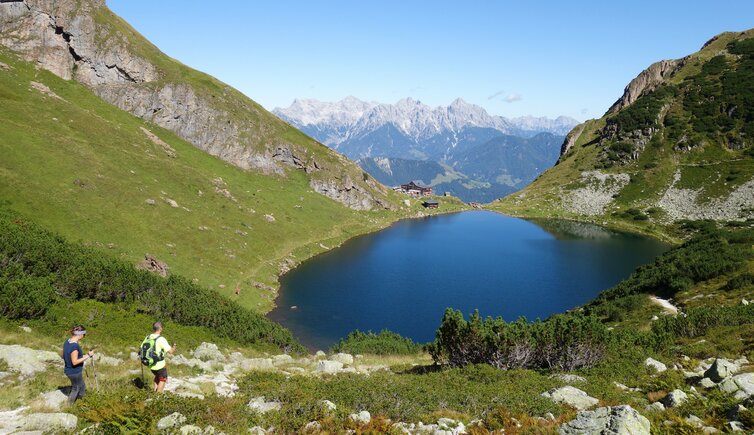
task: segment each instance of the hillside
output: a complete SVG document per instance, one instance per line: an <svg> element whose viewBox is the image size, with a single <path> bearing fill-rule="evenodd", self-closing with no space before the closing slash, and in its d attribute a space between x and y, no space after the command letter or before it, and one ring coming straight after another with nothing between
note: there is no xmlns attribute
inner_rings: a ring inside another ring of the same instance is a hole
<svg viewBox="0 0 754 435"><path fill-rule="evenodd" d="M380 228L399 218L421 213L420 208L397 210L401 198L379 184L351 162L298 132L230 87L166 57L97 1L73 2L55 1L58 27L39 9L48 3L4 2L0 4L0 42L21 51L20 55L37 63L19 59L19 53L0 47L0 204L56 232L139 264L147 254L166 264L169 273L179 273L263 313L273 307L278 275L304 259L335 246L353 236ZM154 80L130 80L108 73L111 60L124 60L126 55L134 70L126 74L132 78L154 66ZM160 109L143 113L108 96L121 91L134 103L149 101L144 92L153 91ZM212 103L211 118L202 118L199 106ZM167 92L174 86L191 91L187 94ZM222 141L222 150L210 142ZM137 116L116 108L121 105ZM145 57L134 57L130 49ZM264 168L253 162L266 162Z"/></svg>
<svg viewBox="0 0 754 435"><path fill-rule="evenodd" d="M492 205L493 209L517 215L561 217L610 223L650 233L658 227L667 229L672 223L685 219L742 220L754 218L754 119L752 112L754 97L754 30L738 33L724 33L712 39L698 52L681 59L654 63L627 86L623 95L602 118L588 121L574 128L564 142L558 163L521 192L511 195Z"/></svg>

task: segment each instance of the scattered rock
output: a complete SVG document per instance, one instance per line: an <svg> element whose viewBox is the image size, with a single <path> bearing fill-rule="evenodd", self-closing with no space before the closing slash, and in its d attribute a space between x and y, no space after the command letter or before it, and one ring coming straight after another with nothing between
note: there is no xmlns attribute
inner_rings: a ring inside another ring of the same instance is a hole
<svg viewBox="0 0 754 435"><path fill-rule="evenodd" d="M267 431L263 428L259 426L255 426L248 429L248 433L252 435L266 435Z"/></svg>
<svg viewBox="0 0 754 435"><path fill-rule="evenodd" d="M719 388L723 391L733 394L734 392L740 398L744 398L754 396L754 373L743 373L724 380L724 381L719 384Z"/></svg>
<svg viewBox="0 0 754 435"><path fill-rule="evenodd" d="M157 429L163 431L183 424L186 420L185 416L178 412L173 413L160 419L157 423Z"/></svg>
<svg viewBox="0 0 754 435"><path fill-rule="evenodd" d="M10 69L9 65L8 65L4 63L0 62L0 70L6 70L6 71Z"/></svg>
<svg viewBox="0 0 754 435"><path fill-rule="evenodd" d="M18 345L0 345L0 359L4 360L11 372L18 372L24 377L30 376L47 369L47 363L53 362L57 363L62 367L62 360L59 354L55 352L37 350Z"/></svg>
<svg viewBox="0 0 754 435"><path fill-rule="evenodd" d="M559 388L554 388L540 395L550 399L555 402L565 404L573 407L579 410L582 410L595 405L600 401L597 399L589 396L583 391L571 386L566 386Z"/></svg>
<svg viewBox="0 0 754 435"><path fill-rule="evenodd" d="M558 379L566 383L587 383L587 379L581 376L576 375L572 374L553 374L549 378Z"/></svg>
<svg viewBox="0 0 754 435"><path fill-rule="evenodd" d="M687 423L700 428L704 426L704 422L700 418L693 414L688 416L685 420Z"/></svg>
<svg viewBox="0 0 754 435"><path fill-rule="evenodd" d="M363 410L358 413L351 414L349 415L349 419L355 423L363 425L369 424L371 420L371 414L367 411Z"/></svg>
<svg viewBox="0 0 754 435"><path fill-rule="evenodd" d="M95 354L94 358L97 363L102 365L109 366L119 366L123 361L122 359L108 356L103 354Z"/></svg>
<svg viewBox="0 0 754 435"><path fill-rule="evenodd" d="M324 351L318 350L315 354L315 358L319 359L322 358L326 358L326 355Z"/></svg>
<svg viewBox="0 0 754 435"><path fill-rule="evenodd" d="M662 399L662 403L667 407L676 407L681 405L687 401L688 397L686 393L679 389L675 389Z"/></svg>
<svg viewBox="0 0 754 435"><path fill-rule="evenodd" d="M23 331L27 333L31 333L32 331L32 329L30 327L26 326L20 326L19 328Z"/></svg>
<svg viewBox="0 0 754 435"><path fill-rule="evenodd" d="M667 366L665 364L650 357L646 359L644 363L646 367L651 367L653 368L659 373L663 372L667 370Z"/></svg>
<svg viewBox="0 0 754 435"><path fill-rule="evenodd" d="M193 425L184 425L180 427L179 432L181 435L185 435L202 434L204 433L202 429L200 427Z"/></svg>
<svg viewBox="0 0 754 435"><path fill-rule="evenodd" d="M333 374L337 373L343 369L343 363L336 361L324 360L318 362L315 371L319 373Z"/></svg>
<svg viewBox="0 0 754 435"><path fill-rule="evenodd" d="M705 377L700 380L699 383L700 386L707 389L715 387L717 385L709 378Z"/></svg>
<svg viewBox="0 0 754 435"><path fill-rule="evenodd" d="M293 362L293 358L289 355L285 354L279 354L281 355L276 355L272 357L272 361L273 365L278 366L278 365L289 364Z"/></svg>
<svg viewBox="0 0 754 435"><path fill-rule="evenodd" d="M258 413L263 414L267 413L271 411L279 411L282 407L282 403L277 401L265 401L264 397L257 397L251 399L247 406L251 410Z"/></svg>
<svg viewBox="0 0 754 435"><path fill-rule="evenodd" d="M168 198L166 198L165 201L173 208L178 208L179 206L179 205L175 200Z"/></svg>
<svg viewBox="0 0 754 435"><path fill-rule="evenodd" d="M665 406L660 402L655 402L650 404L645 407L645 410L651 412L661 412L665 410Z"/></svg>
<svg viewBox="0 0 754 435"><path fill-rule="evenodd" d="M146 204L154 206L155 204L156 206L156 201L154 199L148 198L150 199L146 199L145 202Z"/></svg>
<svg viewBox="0 0 754 435"><path fill-rule="evenodd" d="M743 298L742 297L741 304L747 306L745 305L749 305L749 301L747 299Z"/></svg>
<svg viewBox="0 0 754 435"><path fill-rule="evenodd" d="M336 354L331 356L330 359L332 361L336 361L341 363L344 365L349 365L353 364L354 359L352 355L345 353L338 353Z"/></svg>
<svg viewBox="0 0 754 435"><path fill-rule="evenodd" d="M716 359L712 365L704 374L705 377L709 378L716 383L720 382L724 379L735 374L739 369L737 365L725 359Z"/></svg>
<svg viewBox="0 0 754 435"><path fill-rule="evenodd" d="M592 411L581 411L574 420L560 426L559 431L560 435L591 435L614 434L650 435L650 423L648 419L640 414L629 405L623 405L615 407L605 407L596 409Z"/></svg>
<svg viewBox="0 0 754 435"><path fill-rule="evenodd" d="M273 215L269 214L265 214L264 217L266 221L271 222L271 223L276 221L275 217Z"/></svg>
<svg viewBox="0 0 754 435"><path fill-rule="evenodd" d="M176 150L153 133L149 130L142 126L140 128L145 135L150 139L150 141L162 148L169 157L176 157Z"/></svg>
<svg viewBox="0 0 754 435"><path fill-rule="evenodd" d="M321 433L322 428L320 423L317 421L311 421L305 425L303 429L303 433L313 433L317 434Z"/></svg>
<svg viewBox="0 0 754 435"><path fill-rule="evenodd" d="M31 81L30 84L31 88L32 88L46 95L62 101L66 101L65 100L55 93L47 86L41 83L33 81Z"/></svg>
<svg viewBox="0 0 754 435"><path fill-rule="evenodd" d="M271 358L253 358L243 360L240 364L241 368L245 371L258 370L270 370L275 369Z"/></svg>
<svg viewBox="0 0 754 435"><path fill-rule="evenodd" d="M56 389L45 393L40 393L40 404L45 408L55 410L60 410L67 401L68 399L67 395L60 389Z"/></svg>
<svg viewBox="0 0 754 435"><path fill-rule="evenodd" d="M152 272L157 274L163 277L167 277L169 270L169 266L164 262L160 261L153 256L149 254L145 254L145 258L142 262L137 265L137 269L138 268Z"/></svg>
<svg viewBox="0 0 754 435"><path fill-rule="evenodd" d="M79 419L74 415L66 413L35 413L20 416L20 420L14 423L16 431L44 431L44 433L51 433L66 432L75 430ZM6 423L1 422L0 427Z"/></svg>
<svg viewBox="0 0 754 435"><path fill-rule="evenodd" d="M216 344L206 342L202 342L192 353L194 357L203 361L225 361L225 356L221 353Z"/></svg>
<svg viewBox="0 0 754 435"><path fill-rule="evenodd" d="M744 427L742 423L738 421L731 421L727 423L729 427L731 432L744 432Z"/></svg>
<svg viewBox="0 0 754 435"><path fill-rule="evenodd" d="M323 400L319 402L322 407L323 408L328 411L334 411L338 408L337 407L334 403L328 400Z"/></svg>
<svg viewBox="0 0 754 435"><path fill-rule="evenodd" d="M462 422L458 421L448 418L440 418L437 422L438 429L453 434L465 434L466 430L465 426Z"/></svg>

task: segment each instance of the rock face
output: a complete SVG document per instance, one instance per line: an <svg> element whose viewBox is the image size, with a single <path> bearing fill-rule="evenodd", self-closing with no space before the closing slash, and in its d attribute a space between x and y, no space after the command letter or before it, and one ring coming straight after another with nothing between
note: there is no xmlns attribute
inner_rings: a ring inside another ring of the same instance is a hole
<svg viewBox="0 0 754 435"><path fill-rule="evenodd" d="M565 139L561 147L560 154L561 156L567 153L575 144L579 138L584 129L585 125L582 123L573 128L568 134Z"/></svg>
<svg viewBox="0 0 754 435"><path fill-rule="evenodd" d="M745 398L754 396L754 373L743 373L724 380L719 386L721 390L729 393L736 394L736 397Z"/></svg>
<svg viewBox="0 0 754 435"><path fill-rule="evenodd" d="M289 168L304 170L309 176L314 190L355 209L369 209L385 203L385 191L360 181L353 183L331 176L332 172L346 171L355 175L362 173L355 165L302 136L293 140L284 139L291 127L239 92L208 76L197 81L186 78L188 72L195 77L198 73L168 58L124 23L107 8L104 0L16 0L0 2L0 43L64 79L74 79L84 84L104 100L119 108L174 132L180 137L207 152L241 168L284 176ZM174 156L174 150L168 147L165 151ZM319 155L314 161L316 147Z"/></svg>
<svg viewBox="0 0 754 435"><path fill-rule="evenodd" d="M542 394L543 397L547 397L555 402L564 404L575 408L581 410L591 407L597 404L600 400L589 396L583 391L577 388L569 386L559 388L550 390Z"/></svg>
<svg viewBox="0 0 754 435"><path fill-rule="evenodd" d="M679 60L664 60L653 64L642 72L627 85L621 98L614 103L607 112L609 114L615 113L634 102L643 94L651 91L664 82L670 76L686 63L684 58Z"/></svg>
<svg viewBox="0 0 754 435"><path fill-rule="evenodd" d="M583 411L579 413L575 419L562 425L559 429L560 435L650 435L650 423L648 419L640 414L629 405L623 405L615 407L607 407L599 408L593 411Z"/></svg>

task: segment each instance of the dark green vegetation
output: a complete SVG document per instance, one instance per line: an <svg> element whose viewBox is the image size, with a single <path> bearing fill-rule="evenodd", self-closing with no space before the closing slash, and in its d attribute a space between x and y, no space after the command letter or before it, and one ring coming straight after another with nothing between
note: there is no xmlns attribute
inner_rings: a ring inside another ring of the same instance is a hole
<svg viewBox="0 0 754 435"><path fill-rule="evenodd" d="M103 255L95 249L67 243L64 239L10 213L2 212L0 218L0 313L10 319L32 319L43 318L58 305L86 299L115 304L141 312L155 318L168 319L181 325L211 328L217 336L228 338L247 345L265 343L297 351L302 349L286 329L218 294L177 275L164 279L150 272L137 270L126 261Z"/></svg>
<svg viewBox="0 0 754 435"><path fill-rule="evenodd" d="M376 333L369 331L365 333L357 330L350 333L333 346L332 350L335 352L344 352L354 354L395 355L414 355L418 353L422 350L422 346L405 337L391 331L386 330Z"/></svg>
<svg viewBox="0 0 754 435"><path fill-rule="evenodd" d="M679 60L653 65L643 82L632 83L632 92L640 94L636 100L596 120L591 120L574 129L574 139L555 167L547 171L519 194L510 195L490 207L496 210L523 217L560 217L593 221L676 240L672 224L681 219L745 220L754 216L751 186L754 172L754 30L739 33L724 33L714 38L698 52ZM599 181L602 176L626 176L631 181L615 186ZM591 208L583 205L604 199L605 207ZM658 82L646 83L647 78L661 75Z"/></svg>

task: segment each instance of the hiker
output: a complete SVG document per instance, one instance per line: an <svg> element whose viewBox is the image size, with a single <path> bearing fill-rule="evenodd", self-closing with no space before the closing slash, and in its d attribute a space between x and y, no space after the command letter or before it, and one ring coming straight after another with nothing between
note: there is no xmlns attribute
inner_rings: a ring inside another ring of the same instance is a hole
<svg viewBox="0 0 754 435"><path fill-rule="evenodd" d="M140 351L140 356L143 364L148 366L154 375L154 391L158 393L162 393L168 377L165 358L167 353L174 354L176 347L174 342L171 348L166 338L162 336L163 326L161 322L155 322L153 325L153 333L147 336L142 343Z"/></svg>
<svg viewBox="0 0 754 435"><path fill-rule="evenodd" d="M63 346L63 357L65 364L64 372L71 382L71 388L68 399L69 404L73 404L77 399L83 397L86 391L85 383L83 377L83 367L85 361L92 358L94 354L94 350L90 350L85 356L79 344L79 342L86 336L86 331L82 325L76 325L71 331L71 337L67 339Z"/></svg>

